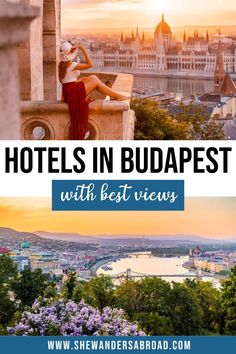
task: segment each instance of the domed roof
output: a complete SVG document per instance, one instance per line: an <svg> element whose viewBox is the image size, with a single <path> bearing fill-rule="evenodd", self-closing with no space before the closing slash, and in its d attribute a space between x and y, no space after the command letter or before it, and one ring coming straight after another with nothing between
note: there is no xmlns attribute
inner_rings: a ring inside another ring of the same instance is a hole
<svg viewBox="0 0 236 354"><path fill-rule="evenodd" d="M21 247L22 249L26 249L30 248L30 246L28 242L25 241L21 243Z"/></svg>
<svg viewBox="0 0 236 354"><path fill-rule="evenodd" d="M155 30L155 35L159 35L160 33L164 35L168 35L172 34L172 32L170 26L165 22L164 13L162 16L162 20L157 26Z"/></svg>

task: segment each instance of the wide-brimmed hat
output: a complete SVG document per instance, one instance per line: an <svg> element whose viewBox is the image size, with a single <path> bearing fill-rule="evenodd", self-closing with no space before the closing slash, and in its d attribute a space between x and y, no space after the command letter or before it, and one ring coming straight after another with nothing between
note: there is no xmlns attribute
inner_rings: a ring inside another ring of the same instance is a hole
<svg viewBox="0 0 236 354"><path fill-rule="evenodd" d="M74 48L70 42L64 42L61 44L60 51L60 61L64 62L71 61L77 56L78 52L78 48L77 48L72 51L73 47Z"/></svg>

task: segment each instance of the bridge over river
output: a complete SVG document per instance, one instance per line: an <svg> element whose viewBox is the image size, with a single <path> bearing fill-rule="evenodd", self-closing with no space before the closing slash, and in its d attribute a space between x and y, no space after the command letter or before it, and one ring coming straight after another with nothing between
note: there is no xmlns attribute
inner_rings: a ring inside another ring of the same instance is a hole
<svg viewBox="0 0 236 354"><path fill-rule="evenodd" d="M131 252L133 253L129 253L128 256L128 257L133 258L137 258L145 256L148 256L150 259L152 256L152 252Z"/></svg>
<svg viewBox="0 0 236 354"><path fill-rule="evenodd" d="M194 274L184 273L186 274L158 274L160 275L154 274L155 275L142 273L135 272L130 269L128 269L124 272L110 275L111 278L116 279L140 279L148 277L155 278L186 278L201 279L205 277L210 278L214 278L214 274L205 274L207 275L198 272Z"/></svg>

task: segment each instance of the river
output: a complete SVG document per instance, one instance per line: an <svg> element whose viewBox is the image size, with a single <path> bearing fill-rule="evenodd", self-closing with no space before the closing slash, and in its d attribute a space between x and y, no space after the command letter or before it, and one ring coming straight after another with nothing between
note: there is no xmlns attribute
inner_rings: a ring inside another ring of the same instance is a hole
<svg viewBox="0 0 236 354"><path fill-rule="evenodd" d="M152 93L161 92L171 92L176 93L177 98L188 97L193 94L199 95L208 92L212 92L214 87L213 80L201 79L194 79L172 78L158 77L144 76L140 76L136 75L134 79L134 90L144 92L154 92Z"/></svg>
<svg viewBox="0 0 236 354"><path fill-rule="evenodd" d="M189 271L182 266L188 259L188 257L172 258L148 257L142 256L138 258L124 258L108 264L113 269L107 271L103 270L101 266L97 271L98 275L104 274L112 276L120 273L127 272L127 269L131 269L131 271L136 273L150 275L161 275L164 280L168 281L183 282L190 275L195 273L193 271ZM214 278L210 278L204 277L203 280L212 280L214 284L217 288L219 285L219 280ZM177 275L172 277L165 277L165 275ZM186 275L183 277L178 277L178 275Z"/></svg>

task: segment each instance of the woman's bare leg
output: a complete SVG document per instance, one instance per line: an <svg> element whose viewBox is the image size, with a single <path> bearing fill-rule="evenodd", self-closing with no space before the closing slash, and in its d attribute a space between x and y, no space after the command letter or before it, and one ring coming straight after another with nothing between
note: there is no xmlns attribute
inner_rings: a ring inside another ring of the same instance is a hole
<svg viewBox="0 0 236 354"><path fill-rule="evenodd" d="M88 95L90 94L96 89L102 93L103 94L111 97L118 100L126 100L132 97L128 96L126 96L119 93L111 89L107 86L100 80L98 78L96 75L92 75L88 77L83 79L84 85L85 83L86 94Z"/></svg>

